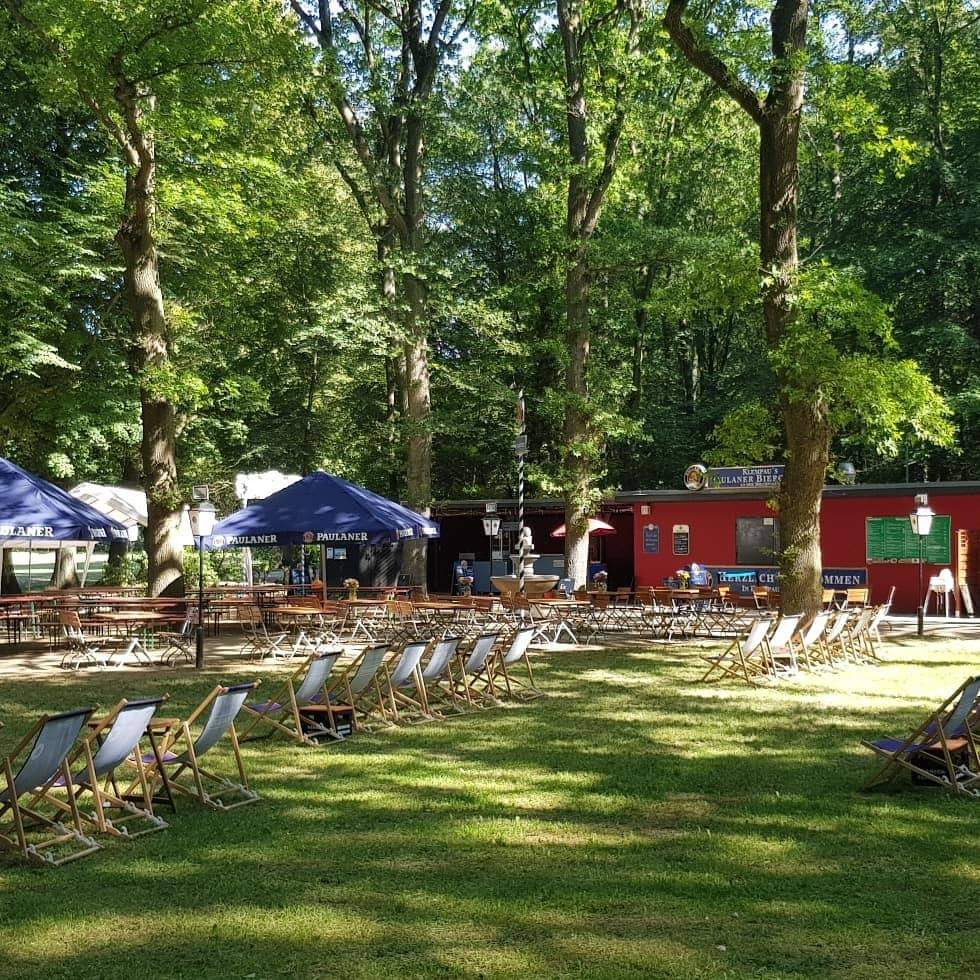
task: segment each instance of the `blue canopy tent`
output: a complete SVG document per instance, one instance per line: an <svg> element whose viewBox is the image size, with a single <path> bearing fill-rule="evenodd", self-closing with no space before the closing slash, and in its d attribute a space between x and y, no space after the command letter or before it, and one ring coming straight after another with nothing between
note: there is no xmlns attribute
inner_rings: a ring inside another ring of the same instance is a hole
<svg viewBox="0 0 980 980"><path fill-rule="evenodd" d="M260 546L321 545L321 563L326 545L345 544L360 545L439 537L439 525L414 511L361 487L320 470L268 497L230 515L216 525L207 545L213 549Z"/></svg>
<svg viewBox="0 0 980 980"><path fill-rule="evenodd" d="M0 457L0 563L3 550L26 547L31 554L36 549L85 546L90 557L96 543L130 539L127 530L123 524L91 507L48 481L29 473L10 461Z"/></svg>

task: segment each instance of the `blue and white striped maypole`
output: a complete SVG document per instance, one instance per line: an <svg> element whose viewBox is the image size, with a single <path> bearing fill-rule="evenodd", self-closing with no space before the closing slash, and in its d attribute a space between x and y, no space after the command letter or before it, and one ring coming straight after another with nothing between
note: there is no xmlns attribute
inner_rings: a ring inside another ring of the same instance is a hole
<svg viewBox="0 0 980 980"><path fill-rule="evenodd" d="M525 406L524 391L522 387L517 390L517 437L515 443L518 467L518 537L519 547L518 590L521 595L525 595L525 560L527 548L526 537L524 533L525 487L525 459L527 448Z"/></svg>

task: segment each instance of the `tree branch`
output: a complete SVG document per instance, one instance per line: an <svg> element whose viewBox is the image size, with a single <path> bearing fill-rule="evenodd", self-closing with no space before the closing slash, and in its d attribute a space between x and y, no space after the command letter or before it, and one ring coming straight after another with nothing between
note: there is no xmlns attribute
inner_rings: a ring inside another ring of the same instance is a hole
<svg viewBox="0 0 980 980"><path fill-rule="evenodd" d="M696 37L692 31L682 20L690 0L669 0L664 20L665 29L687 60L711 79L737 103L757 124L761 124L764 114L764 106L758 94L734 74L731 70L711 49L704 36Z"/></svg>

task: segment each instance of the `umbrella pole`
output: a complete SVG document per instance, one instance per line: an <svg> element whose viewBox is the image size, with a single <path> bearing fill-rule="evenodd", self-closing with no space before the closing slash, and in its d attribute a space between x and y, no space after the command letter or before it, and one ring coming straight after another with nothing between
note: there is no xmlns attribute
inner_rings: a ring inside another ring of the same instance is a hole
<svg viewBox="0 0 980 980"><path fill-rule="evenodd" d="M3 585L3 576L2 572L5 549L1 544L0 546L0 595L2 595Z"/></svg>
<svg viewBox="0 0 980 980"><path fill-rule="evenodd" d="M325 546L322 542L320 545L320 573L322 600L325 605L327 600L327 588L326 557Z"/></svg>
<svg viewBox="0 0 980 980"><path fill-rule="evenodd" d="M89 571L91 558L94 550L95 542L89 542L86 547L86 556L81 578L81 586L83 589L86 585L87 577Z"/></svg>
<svg viewBox="0 0 980 980"><path fill-rule="evenodd" d="M28 539L28 564L27 591L29 594L32 589L32 539Z"/></svg>

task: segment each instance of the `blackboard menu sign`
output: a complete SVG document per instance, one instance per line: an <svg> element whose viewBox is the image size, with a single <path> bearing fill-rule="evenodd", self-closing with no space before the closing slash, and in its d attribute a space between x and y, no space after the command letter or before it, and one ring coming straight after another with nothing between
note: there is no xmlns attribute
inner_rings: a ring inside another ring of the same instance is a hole
<svg viewBox="0 0 980 980"><path fill-rule="evenodd" d="M650 554L658 554L660 550L660 529L658 524L648 524L643 527L643 552Z"/></svg>
<svg viewBox="0 0 980 980"><path fill-rule="evenodd" d="M917 562L919 555L919 541L907 517L866 518L866 556L868 562ZM931 564L948 565L951 560L950 537L951 517L938 515L933 518L930 534L922 541L922 554L924 562Z"/></svg>
<svg viewBox="0 0 980 980"><path fill-rule="evenodd" d="M682 525L678 524L673 526L673 554L677 556L686 556L690 554L690 529L689 525Z"/></svg>

